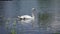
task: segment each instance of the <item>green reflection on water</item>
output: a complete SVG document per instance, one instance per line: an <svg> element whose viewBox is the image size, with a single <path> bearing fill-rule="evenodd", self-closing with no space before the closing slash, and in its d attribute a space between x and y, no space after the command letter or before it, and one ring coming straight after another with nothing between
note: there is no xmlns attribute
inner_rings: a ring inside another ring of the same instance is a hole
<svg viewBox="0 0 60 34"><path fill-rule="evenodd" d="M40 14L42 15L39 14L38 18L43 21L48 19L49 17L50 16L46 13L47 14Z"/></svg>
<svg viewBox="0 0 60 34"><path fill-rule="evenodd" d="M39 29L42 28L46 30L47 30L48 27L50 27L51 19L52 19L52 15L48 13L39 13L38 16L38 23Z"/></svg>
<svg viewBox="0 0 60 34"><path fill-rule="evenodd" d="M52 14L50 13L49 12L50 9L49 9L51 6L51 0L38 0L39 7L40 9L40 13L38 13L38 23L39 29L42 28L48 29L46 28L50 27L50 25L52 21L51 22L52 18Z"/></svg>

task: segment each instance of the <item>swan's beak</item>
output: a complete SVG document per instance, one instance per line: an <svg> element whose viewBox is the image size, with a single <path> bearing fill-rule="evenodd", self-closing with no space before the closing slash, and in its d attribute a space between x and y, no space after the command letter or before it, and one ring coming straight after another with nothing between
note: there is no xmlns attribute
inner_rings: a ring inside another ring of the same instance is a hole
<svg viewBox="0 0 60 34"><path fill-rule="evenodd" d="M35 8L32 8L33 11L35 11Z"/></svg>

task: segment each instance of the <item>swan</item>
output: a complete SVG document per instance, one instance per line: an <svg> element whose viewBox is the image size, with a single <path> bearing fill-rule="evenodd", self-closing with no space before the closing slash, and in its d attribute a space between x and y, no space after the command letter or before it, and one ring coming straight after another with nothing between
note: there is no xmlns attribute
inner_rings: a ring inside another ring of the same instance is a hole
<svg viewBox="0 0 60 34"><path fill-rule="evenodd" d="M35 8L32 8L32 16L28 15L26 15L18 16L19 19L22 20L30 19L34 19L35 18L34 14Z"/></svg>

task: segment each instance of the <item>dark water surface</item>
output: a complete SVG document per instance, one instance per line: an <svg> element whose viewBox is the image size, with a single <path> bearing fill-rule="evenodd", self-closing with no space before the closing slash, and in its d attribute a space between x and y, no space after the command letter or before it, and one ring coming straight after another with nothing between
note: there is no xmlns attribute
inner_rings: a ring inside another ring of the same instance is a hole
<svg viewBox="0 0 60 34"><path fill-rule="evenodd" d="M20 1L14 1L14 0L13 1L0 1L0 3L1 5L0 5L0 23L3 23L0 25L0 34L14 34L15 32L16 34L50 34L55 32L60 32L60 27L59 26L60 26L60 23L59 22L60 22L60 15L59 14L60 14L60 11L59 10L60 8L59 8L60 7L59 5L60 5L59 3L60 3L60 0L45 0L45 1L44 0L20 0ZM34 13L35 14L35 19L33 20L20 21L18 20L17 16L25 15L26 14L26 15L29 15L32 16L32 10L31 10L32 8L36 8L36 11ZM38 18L39 15L38 15L38 13L46 13L46 12L52 15L51 21L47 22L46 21L45 22L43 21L42 22L37 19L40 19ZM40 23L39 25L38 23ZM46 22L46 23L45 23Z"/></svg>

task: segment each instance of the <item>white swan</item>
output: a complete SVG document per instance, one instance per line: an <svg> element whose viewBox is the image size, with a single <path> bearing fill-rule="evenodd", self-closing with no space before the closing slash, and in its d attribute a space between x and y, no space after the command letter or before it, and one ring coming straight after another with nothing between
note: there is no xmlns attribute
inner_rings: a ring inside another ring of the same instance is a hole
<svg viewBox="0 0 60 34"><path fill-rule="evenodd" d="M34 19L35 18L34 14L35 8L32 8L32 16L26 15L18 16L18 18L20 18L22 20L30 19Z"/></svg>

